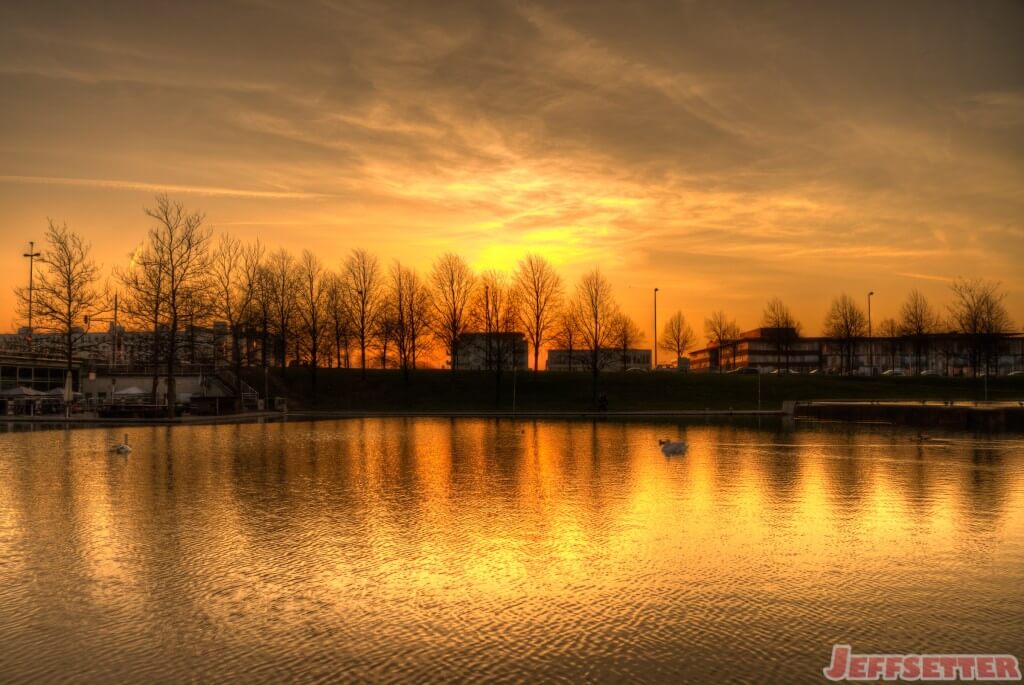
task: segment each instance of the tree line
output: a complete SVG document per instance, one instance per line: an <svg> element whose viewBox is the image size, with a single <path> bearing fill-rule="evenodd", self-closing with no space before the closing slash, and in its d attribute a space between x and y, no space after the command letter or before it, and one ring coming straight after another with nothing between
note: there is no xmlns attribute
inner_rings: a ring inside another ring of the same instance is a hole
<svg viewBox="0 0 1024 685"><path fill-rule="evenodd" d="M533 253L523 258L512 273L489 270L476 274L457 253L443 253L425 273L396 260L387 265L366 250L354 249L337 265L329 265L309 249L296 256L283 248L269 253L258 240L247 244L226 232L215 237L203 214L160 194L145 212L151 223L145 238L126 266L114 268L110 279L104 280L85 240L65 225L50 220L32 291L33 329L61 335L60 347L69 369L92 322L109 321L116 292L120 314L133 329L151 332L154 402L160 375L165 376L168 396L174 398L176 367L186 332L211 321L223 321L229 329L237 397L242 367L254 363L267 367L308 366L314 392L319 367L400 368L405 376L438 348L446 355L453 372L458 365L460 338L470 330L488 334L487 365L499 374L512 350L499 342L515 331L524 335L537 371L540 349L550 345L567 350L571 369L577 357L592 375L595 401L598 375L607 362L606 349L620 350L624 369L627 351L645 341L642 330L617 304L610 283L598 268L584 274L570 291L549 261ZM918 291L912 291L898 319L880 322L879 334L909 336L923 347L931 333L949 329L972 336L972 361L984 359L994 340L1012 329L1000 285L979 279L954 281L947 317L941 316ZM840 342L852 367L852 341L866 336L866 317L854 300L844 293L834 300L825 317L824 333ZM781 299L769 300L760 323L773 331L781 359L802 328ZM695 345L696 335L680 310L669 316L655 343L680 358ZM739 335L739 326L720 310L704 320L704 339L724 352ZM19 317L28 319L29 288L16 288Z"/></svg>
<svg viewBox="0 0 1024 685"><path fill-rule="evenodd" d="M638 326L615 304L609 283L598 269L586 275L571 294L552 265L539 254L526 255L510 275L490 269L477 275L457 253L442 254L425 274L396 260L386 265L366 250L354 249L334 269L309 249L296 256L283 248L269 253L258 240L247 244L226 232L215 237L203 214L161 194L145 213L152 223L141 246L105 282L85 240L65 225L50 221L31 297L28 287L16 288L19 316L27 321L30 304L34 308L33 331L62 334L61 351L70 369L92 323L110 320L116 292L118 312L129 328L151 332L154 402L160 377L165 377L167 396L175 397L175 375L186 332L202 324L222 320L229 329L236 395L240 397L241 369L252 362L254 350L262 367L308 366L314 392L318 368L398 368L407 375L438 347L446 354L453 372L458 365L462 335L477 330L500 340L503 334L522 332L532 353L534 370L539 369L539 352L544 346L565 339L569 348L591 350L589 365L596 377L604 362L600 349L619 346L624 351L643 340ZM500 372L506 348L497 342L486 363Z"/></svg>

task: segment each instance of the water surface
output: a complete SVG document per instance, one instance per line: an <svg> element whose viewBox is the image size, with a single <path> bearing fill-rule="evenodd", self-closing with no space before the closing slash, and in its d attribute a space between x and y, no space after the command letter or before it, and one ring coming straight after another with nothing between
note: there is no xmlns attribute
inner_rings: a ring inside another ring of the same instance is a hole
<svg viewBox="0 0 1024 685"><path fill-rule="evenodd" d="M134 453L126 459L107 452L125 430L55 430L0 434L0 682L352 681L816 682L835 642L852 643L857 652L1024 652L1024 439L952 433L921 443L915 433L880 427L615 423L416 419L378 419L335 422L129 428ZM656 439L679 436L692 445L686 457L664 458Z"/></svg>

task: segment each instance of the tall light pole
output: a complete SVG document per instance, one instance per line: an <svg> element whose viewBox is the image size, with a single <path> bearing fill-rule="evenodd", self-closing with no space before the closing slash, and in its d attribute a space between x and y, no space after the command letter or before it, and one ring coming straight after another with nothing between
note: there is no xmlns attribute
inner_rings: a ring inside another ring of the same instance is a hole
<svg viewBox="0 0 1024 685"><path fill-rule="evenodd" d="M32 307L33 301L33 291L34 259L42 254L34 250L34 241L30 241L30 248L28 253L24 253L23 256L29 258L30 263L29 276L28 322L28 340L30 352L33 347Z"/></svg>
<svg viewBox="0 0 1024 685"><path fill-rule="evenodd" d="M867 298L868 308L868 349L869 365L871 376L875 375L875 371L873 363L872 325L871 318L871 297L874 295L874 291L869 291Z"/></svg>
<svg viewBox="0 0 1024 685"><path fill-rule="evenodd" d="M657 370L657 357L658 343L657 320L657 295L659 288L655 287L653 291L653 322L654 326L653 331L653 365L655 370Z"/></svg>

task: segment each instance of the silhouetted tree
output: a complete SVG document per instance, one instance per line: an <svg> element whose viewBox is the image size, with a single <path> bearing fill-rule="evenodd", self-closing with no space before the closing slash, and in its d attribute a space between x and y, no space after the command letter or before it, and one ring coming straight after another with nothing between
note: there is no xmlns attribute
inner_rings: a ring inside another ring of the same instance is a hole
<svg viewBox="0 0 1024 685"><path fill-rule="evenodd" d="M789 308L780 298L776 297L768 301L762 315L762 326L769 329L768 335L772 342L777 354L777 365L786 369L788 372L790 365L790 353L793 345L799 337L801 329L801 325ZM785 361L784 367L782 363L783 357Z"/></svg>
<svg viewBox="0 0 1024 685"><path fill-rule="evenodd" d="M841 373L853 373L853 350L856 339L865 336L867 332L867 321L864 313L850 296L844 293L838 297L834 299L826 315L823 329L826 335L834 338L839 342L841 350Z"/></svg>
<svg viewBox="0 0 1024 685"><path fill-rule="evenodd" d="M705 319L704 326L705 336L709 343L718 348L719 362L719 373L723 372L724 364L721 358L727 346L732 346L732 363L735 364L735 349L734 344L740 333L739 328L734 320L729 319L723 311L719 310L712 313L710 317Z"/></svg>
<svg viewBox="0 0 1024 685"><path fill-rule="evenodd" d="M316 399L317 376L325 324L327 319L328 277L318 257L309 250L304 250L298 265L298 277L299 287L297 309L309 360L312 397Z"/></svg>
<svg viewBox="0 0 1024 685"><path fill-rule="evenodd" d="M164 271L157 256L149 245L140 245L131 256L128 267L124 270L116 269L115 276L123 286L123 294L121 298L120 305L128 321L151 331L150 349L151 379L151 393L150 402L156 405L158 401L159 374L164 346L164 339L161 323L164 317Z"/></svg>
<svg viewBox="0 0 1024 685"><path fill-rule="evenodd" d="M58 348L68 371L72 370L75 353L82 347L91 322L108 310L106 288L99 286L100 269L90 257L90 246L76 233L68 229L66 224L58 225L51 220L48 224L45 240L47 244L40 257L35 260L39 270L35 276L32 293L33 329L56 334L60 341ZM15 288L21 316L27 316L29 293L28 288Z"/></svg>
<svg viewBox="0 0 1024 685"><path fill-rule="evenodd" d="M296 316L297 292L299 287L297 266L291 254L282 248L268 257L266 266L273 317L274 332L276 337L276 353L278 362L283 374L287 367L287 356L289 341L293 334L293 327Z"/></svg>
<svg viewBox="0 0 1024 685"><path fill-rule="evenodd" d="M503 369L515 366L517 352L513 336L520 322L519 293L504 273L490 270L483 273L476 291L473 319L485 332L485 364L487 369L495 371L495 403L499 406L501 397L501 376Z"/></svg>
<svg viewBox="0 0 1024 685"><path fill-rule="evenodd" d="M560 348L566 350L568 354L568 368L570 372L574 371L574 352L578 347L579 333L578 312L574 302L567 302L559 309L554 320L554 328L553 343Z"/></svg>
<svg viewBox="0 0 1024 685"><path fill-rule="evenodd" d="M228 234L222 234L213 255L211 266L215 313L227 323L231 334L232 360L234 368L234 388L236 409L241 409L242 392L241 381L242 351L239 344L243 334L243 326L252 315L257 293L260 263L264 252L258 241L251 245L244 245L236 238Z"/></svg>
<svg viewBox="0 0 1024 685"><path fill-rule="evenodd" d="M380 368L387 368L390 359L389 350L394 351L393 346L396 324L397 310L392 302L386 297L382 297L377 316L375 318L374 335L380 354Z"/></svg>
<svg viewBox="0 0 1024 685"><path fill-rule="evenodd" d="M540 348L552 340L555 319L563 292L561 279L549 262L539 255L529 254L519 262L515 276L515 280L520 306L522 324L528 343L532 346L534 373L538 370Z"/></svg>
<svg viewBox="0 0 1024 685"><path fill-rule="evenodd" d="M334 348L333 357L338 368L349 368L352 327L352 317L349 308L349 302L345 295L344 279L341 275L332 272L327 275L327 318L332 337Z"/></svg>
<svg viewBox="0 0 1024 685"><path fill-rule="evenodd" d="M597 268L582 277L577 285L573 304L581 348L587 350L589 355L589 365L592 377L592 401L596 409L598 405L598 377L604 363L603 350L613 346L613 322L619 310L614 300L610 284Z"/></svg>
<svg viewBox="0 0 1024 685"><path fill-rule="evenodd" d="M696 338L693 330L683 315L681 311L677 311L665 322L658 344L661 349L671 352L675 355L677 362L685 355L687 349L693 346Z"/></svg>
<svg viewBox="0 0 1024 685"><path fill-rule="evenodd" d="M435 336L445 347L448 353L453 374L457 366L458 338L465 332L470 319L472 299L475 288L476 280L470 268L461 257L451 252L443 254L435 263L431 275L433 295L432 299L435 311L433 319Z"/></svg>
<svg viewBox="0 0 1024 685"><path fill-rule="evenodd" d="M204 216L198 212L188 212L180 202L172 202L165 194L156 197L156 206L145 211L155 222L148 235L149 251L155 258L163 272L163 297L167 331L166 369L167 377L167 416L174 416L176 400L176 361L179 342L179 328L187 309L197 307L200 300L206 297L210 288L209 267L209 246L212 232L203 226Z"/></svg>
<svg viewBox="0 0 1024 685"><path fill-rule="evenodd" d="M620 311L612 318L611 327L611 338L620 355L621 371L627 371L629 364L628 351L633 348L644 340L645 335L632 319Z"/></svg>
<svg viewBox="0 0 1024 685"><path fill-rule="evenodd" d="M367 367L367 351L377 326L381 310L383 284L377 258L362 249L354 249L345 263L343 271L346 296L352 318L352 330L360 351L360 367L364 375Z"/></svg>
<svg viewBox="0 0 1024 685"><path fill-rule="evenodd" d="M915 373L920 372L922 355L927 356L929 339L939 328L942 320L921 292L915 289L910 292L907 300L902 306L900 314L899 328L901 335L907 336L913 344Z"/></svg>
<svg viewBox="0 0 1024 685"><path fill-rule="evenodd" d="M410 369L415 369L417 354L421 351L430 323L431 310L430 293L415 270L402 266L397 260L391 268L388 300L392 303L395 313L395 344L399 366L403 373L404 381L408 383Z"/></svg>
<svg viewBox="0 0 1024 685"><path fill-rule="evenodd" d="M951 286L955 299L949 306L950 317L957 330L967 338L973 373L977 375L980 367L984 364L984 372L988 373L991 360L999 341L1012 331L1012 322L1004 303L1006 295L1002 290L999 283L980 279L956 279Z"/></svg>

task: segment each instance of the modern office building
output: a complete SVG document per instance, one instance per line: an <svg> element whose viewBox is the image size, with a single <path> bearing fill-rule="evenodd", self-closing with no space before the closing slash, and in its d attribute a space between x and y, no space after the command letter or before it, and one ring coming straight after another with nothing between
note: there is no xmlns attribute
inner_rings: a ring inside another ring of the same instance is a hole
<svg viewBox="0 0 1024 685"><path fill-rule="evenodd" d="M757 328L743 333L737 338L719 345L713 344L690 352L690 370L696 372L726 372L740 368L755 368L763 372L785 369L800 373L816 372L830 374L850 373L860 375L890 373L907 374L925 372L938 375L973 375L976 365L981 373L987 367L989 372L1000 376L1024 369L1024 334L996 336L985 339L954 333L931 334L924 336L907 336L860 338L849 341L826 337L800 337L794 329Z"/></svg>

